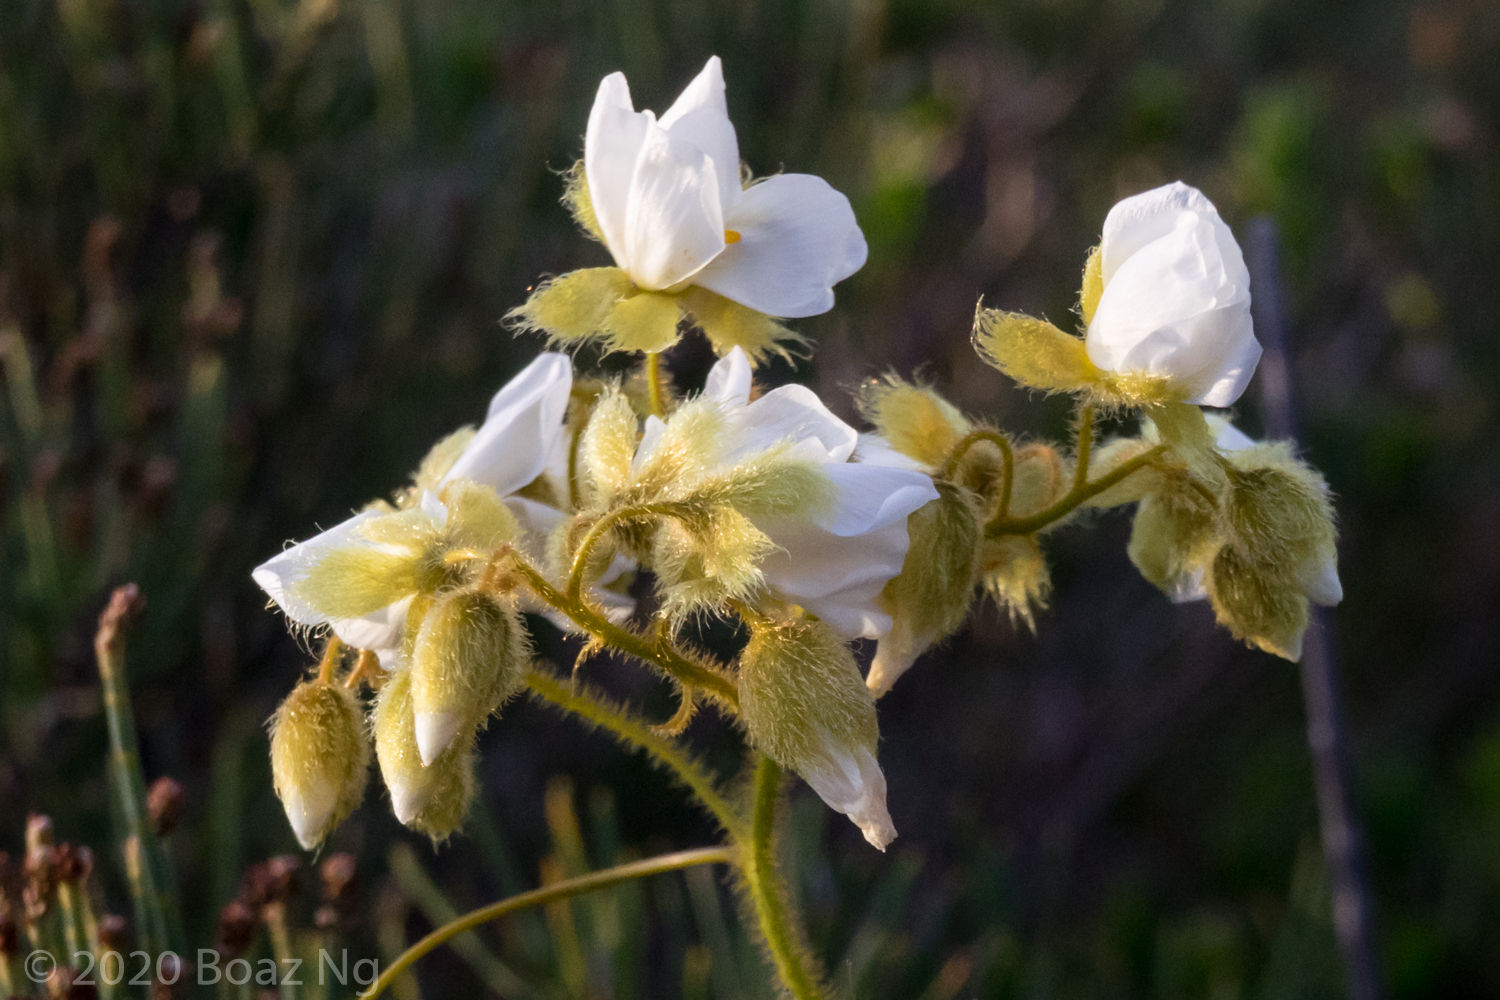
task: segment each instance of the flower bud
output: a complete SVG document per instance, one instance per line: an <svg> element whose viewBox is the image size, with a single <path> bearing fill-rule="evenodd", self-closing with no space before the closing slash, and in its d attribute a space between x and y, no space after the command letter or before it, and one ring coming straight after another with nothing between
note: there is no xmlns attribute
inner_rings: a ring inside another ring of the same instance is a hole
<svg viewBox="0 0 1500 1000"><path fill-rule="evenodd" d="M473 731L462 734L428 766L422 764L415 733L411 670L401 670L392 675L382 688L375 707L373 723L376 756L391 797L393 812L402 824L428 834L436 841L444 839L461 825L475 794Z"/></svg>
<svg viewBox="0 0 1500 1000"><path fill-rule="evenodd" d="M1304 633L1309 623L1309 603L1306 596L1279 568L1251 561L1236 545L1225 545L1216 556L1209 577L1209 597L1218 619L1238 639L1293 662L1300 661Z"/></svg>
<svg viewBox="0 0 1500 1000"><path fill-rule="evenodd" d="M971 603L980 552L980 527L967 494L958 488L941 482L935 484L940 496L907 517L910 544L900 574L887 584L882 595L894 621L891 631L879 644L865 683L876 697L883 695L927 647L949 635L963 623Z"/></svg>
<svg viewBox="0 0 1500 1000"><path fill-rule="evenodd" d="M879 734L873 696L863 682L851 652L824 623L819 621L771 622L754 622L750 640L741 657L739 680L740 711L752 745L784 767L797 771L830 807L849 816L871 844L882 850L897 836L886 807L886 782L875 757Z"/></svg>
<svg viewBox="0 0 1500 1000"><path fill-rule="evenodd" d="M1219 544L1216 520L1206 505L1192 503L1193 495L1165 491L1147 496L1138 505L1127 550L1130 559L1144 577L1177 603L1198 599L1203 596L1204 568L1211 560Z"/></svg>
<svg viewBox="0 0 1500 1000"><path fill-rule="evenodd" d="M358 805L363 796L369 761L369 744L364 732L364 720L353 691L314 679L299 684L278 709L271 722L271 758L275 787L300 845L309 851L317 847Z"/></svg>
<svg viewBox="0 0 1500 1000"><path fill-rule="evenodd" d="M181 783L168 776L163 776L155 781L148 792L147 801L148 813L154 830L159 837L169 836L180 823L186 808L186 792Z"/></svg>
<svg viewBox="0 0 1500 1000"><path fill-rule="evenodd" d="M422 619L413 645L410 678L415 737L423 766L431 765L461 732L477 729L486 718L523 687L528 651L524 630L515 611L481 590L470 589L450 592L439 597Z"/></svg>
<svg viewBox="0 0 1500 1000"><path fill-rule="evenodd" d="M857 400L860 411L875 427L878 434L900 453L935 470L942 468L959 442L970 429L969 423L957 409L929 388L908 383L894 376L868 381L861 389Z"/></svg>

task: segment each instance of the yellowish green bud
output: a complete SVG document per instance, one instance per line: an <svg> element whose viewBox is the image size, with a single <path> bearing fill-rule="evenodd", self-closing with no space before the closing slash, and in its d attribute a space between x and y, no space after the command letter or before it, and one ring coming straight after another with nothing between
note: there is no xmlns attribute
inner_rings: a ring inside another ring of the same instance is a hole
<svg viewBox="0 0 1500 1000"><path fill-rule="evenodd" d="M752 745L781 765L799 773L830 807L850 817L871 844L882 850L897 836L886 807L886 783L875 756L879 735L873 696L863 681L851 652L826 625L819 621L773 622L762 620L752 624L751 639L742 654L739 679L740 712Z"/></svg>
<svg viewBox="0 0 1500 1000"><path fill-rule="evenodd" d="M628 398L619 390L612 390L602 397L594 409L580 437L578 462L581 468L585 506L600 506L630 486L631 466L637 447L639 420Z"/></svg>
<svg viewBox="0 0 1500 1000"><path fill-rule="evenodd" d="M360 804L366 783L370 754L363 714L353 693L343 687L311 679L298 685L278 708L270 723L271 759L274 786L300 845L307 850L314 850Z"/></svg>
<svg viewBox="0 0 1500 1000"><path fill-rule="evenodd" d="M1148 465L1133 472L1118 483L1085 501L1085 506L1101 509L1107 509L1139 501L1161 488L1162 475L1155 465ZM1096 481L1105 477L1126 463L1149 451L1153 446L1150 442L1137 438L1116 438L1094 448L1090 463L1090 479Z"/></svg>
<svg viewBox="0 0 1500 1000"><path fill-rule="evenodd" d="M771 317L694 284L681 294L681 303L690 314L694 324L703 330L717 355L726 356L737 346L743 349L752 365L760 366L772 355L789 359L807 354L808 340Z"/></svg>
<svg viewBox="0 0 1500 1000"><path fill-rule="evenodd" d="M1016 449L1013 481L1009 514L1018 517L1030 516L1052 505L1066 493L1071 485L1072 465L1050 445L1033 443Z"/></svg>
<svg viewBox="0 0 1500 1000"><path fill-rule="evenodd" d="M1047 321L1023 314L980 308L976 314L973 336L975 348L984 360L1023 385L1048 392L1073 392L1087 390L1095 385L1103 374L1089 358L1083 340L1067 333Z"/></svg>
<svg viewBox="0 0 1500 1000"><path fill-rule="evenodd" d="M467 589L441 594L424 616L414 642L411 663L411 690L415 737L422 763L430 767L461 733L473 731L523 688L529 653L525 632L516 611L480 589Z"/></svg>
<svg viewBox="0 0 1500 1000"><path fill-rule="evenodd" d="M1193 503L1191 497L1168 492L1146 496L1138 505L1127 552L1132 562L1146 578L1175 602L1201 597L1205 570L1220 543L1216 519L1204 503Z"/></svg>
<svg viewBox="0 0 1500 1000"><path fill-rule="evenodd" d="M867 685L876 698L886 693L922 651L951 634L963 623L971 603L978 570L981 530L970 499L959 487L937 482L938 497L907 517L910 544L900 573L887 584L882 595L893 621L892 631L879 643L866 680Z"/></svg>
<svg viewBox="0 0 1500 1000"><path fill-rule="evenodd" d="M1217 618L1235 637L1265 651L1295 662L1301 659L1303 636L1309 623L1309 603L1305 594L1279 567L1253 562L1237 547L1227 544L1216 554L1208 581L1209 596Z"/></svg>
<svg viewBox="0 0 1500 1000"><path fill-rule="evenodd" d="M970 423L959 411L930 388L906 382L893 374L884 378L870 380L861 387L857 401L862 415L874 425L877 433L899 452L935 470L943 467L960 441L971 429Z"/></svg>
<svg viewBox="0 0 1500 1000"><path fill-rule="evenodd" d="M380 691L372 718L376 756L386 785L390 793L393 811L400 822L441 842L458 829L472 804L476 787L474 773L473 730L463 734L428 767L422 763L415 733L411 670L399 670L390 676Z"/></svg>
<svg viewBox="0 0 1500 1000"><path fill-rule="evenodd" d="M423 491L437 492L442 481L464 450L475 438L476 430L473 426L466 426L446 436L431 448L420 464L413 477L413 487L402 493L400 506L404 508L414 506L418 502Z"/></svg>

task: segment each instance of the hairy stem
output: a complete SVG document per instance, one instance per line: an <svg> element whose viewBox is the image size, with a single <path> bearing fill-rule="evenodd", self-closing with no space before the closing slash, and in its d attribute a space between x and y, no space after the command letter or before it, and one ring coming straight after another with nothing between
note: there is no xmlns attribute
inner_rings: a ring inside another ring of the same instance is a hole
<svg viewBox="0 0 1500 1000"><path fill-rule="evenodd" d="M517 554L512 552L512 564L538 598L566 616L587 633L612 648L659 667L686 685L694 686L711 693L738 708L738 694L735 685L727 678L701 665L691 662L669 644L646 637L611 622L580 597L575 599L559 591L538 571Z"/></svg>
<svg viewBox="0 0 1500 1000"><path fill-rule="evenodd" d="M608 731L621 741L649 752L678 776L737 842L747 839L750 832L749 824L720 792L714 779L676 743L653 732L650 726L638 720L581 686L575 689L546 673L532 670L526 677L527 686L535 696Z"/></svg>
<svg viewBox="0 0 1500 1000"><path fill-rule="evenodd" d="M395 979L419 959L452 939L485 923L529 907L560 901L585 893L607 889L637 878L708 864L733 863L736 855L733 847L721 847L681 851L614 867L556 883L511 897L473 911L435 930L411 946L383 971L369 991L360 995L366 1000L371 1000L386 990Z"/></svg>
<svg viewBox="0 0 1500 1000"><path fill-rule="evenodd" d="M781 770L771 758L761 757L755 774L753 828L749 854L740 860L750 897L769 951L783 982L795 1000L822 1000L824 995L816 976L807 969L805 950L800 943L775 863L774 838L775 810L779 792Z"/></svg>
<svg viewBox="0 0 1500 1000"><path fill-rule="evenodd" d="M661 367L661 357L659 353L647 353L646 358L646 376L648 387L650 414L662 418L665 414L665 408Z"/></svg>
<svg viewBox="0 0 1500 1000"><path fill-rule="evenodd" d="M575 553L568 583L567 594L570 601L581 601L585 573L595 546L606 534L622 521L645 516L673 516L679 509L668 504L640 504L619 508L601 516L586 532Z"/></svg>
<svg viewBox="0 0 1500 1000"><path fill-rule="evenodd" d="M1093 404L1083 403L1080 408L1075 450L1076 462L1073 490L1076 491L1086 486L1093 438L1094 410Z"/></svg>
<svg viewBox="0 0 1500 1000"><path fill-rule="evenodd" d="M961 460L974 445L982 441L993 443L1000 449L1002 456L1002 487L996 517L1003 518L1008 516L1013 488L1014 470L1014 454L1012 445L1006 437L999 432L987 429L980 429L967 434L954 448L941 472L941 478L951 481L956 476Z"/></svg>
<svg viewBox="0 0 1500 1000"><path fill-rule="evenodd" d="M1068 494L1047 508L1028 517L1014 518L998 516L986 525L985 536L993 538L1007 535L1032 534L1068 515L1085 502L1110 488L1149 465L1166 450L1166 445L1159 445L1129 460L1093 482L1077 482Z"/></svg>

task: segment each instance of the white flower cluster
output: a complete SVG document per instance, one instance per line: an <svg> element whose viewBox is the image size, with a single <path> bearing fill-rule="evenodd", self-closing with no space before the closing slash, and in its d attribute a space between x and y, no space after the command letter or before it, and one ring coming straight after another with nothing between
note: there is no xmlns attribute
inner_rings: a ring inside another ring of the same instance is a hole
<svg viewBox="0 0 1500 1000"><path fill-rule="evenodd" d="M278 712L272 738L278 788L300 841L314 847L359 802L368 750L354 690L366 682L379 691L371 716L375 753L399 819L440 839L459 824L472 794L473 735L524 683L530 655L519 613L529 611L662 667L684 686L684 721L697 687L740 716L753 746L801 775L881 849L895 836L878 762L874 702L924 649L959 626L978 583L1028 620L1049 586L1037 538L1082 505L1140 504L1131 558L1176 599L1208 598L1235 634L1287 656L1299 649L1307 598L1330 604L1340 596L1325 489L1310 469L1225 427L1214 443L1196 406L1231 406L1244 390L1261 352L1250 325L1248 276L1235 239L1203 194L1179 183L1124 200L1112 210L1083 280L1083 338L1019 314L981 313L975 340L985 357L1029 386L1078 394L1081 406L1139 407L1156 421L1142 436L1102 447L1096 468L1119 479L1087 479L1087 440L1074 461L1047 445L1014 446L1002 433L970 422L928 390L890 379L865 399L878 433L860 434L802 385L757 392L752 367L786 331L770 318L805 317L833 308L833 285L860 269L867 250L848 200L818 177L788 173L746 184L716 56L661 118L635 109L623 74L600 83L570 204L618 265L564 276L537 290L526 321L562 340L607 336L609 347L657 353L675 341L680 312L702 326L721 355L700 393L678 400L658 380L647 393L577 374L568 355L545 352L495 395L483 424L441 441L394 503L379 502L260 565L253 578L299 626L326 629L375 667L339 683L328 665ZM740 616L751 638L732 669L677 650L673 639L699 613ZM657 622L644 629L626 587L647 569L657 581ZM859 638L882 641L866 686L848 643Z"/></svg>

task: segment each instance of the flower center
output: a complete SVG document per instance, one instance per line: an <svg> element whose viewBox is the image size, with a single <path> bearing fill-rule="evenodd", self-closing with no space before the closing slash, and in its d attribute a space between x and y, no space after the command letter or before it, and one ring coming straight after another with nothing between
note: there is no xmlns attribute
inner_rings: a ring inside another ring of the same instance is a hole
<svg viewBox="0 0 1500 1000"><path fill-rule="evenodd" d="M741 234L737 231L727 228L724 232L724 240L726 244L733 244L738 243L741 239Z"/></svg>

